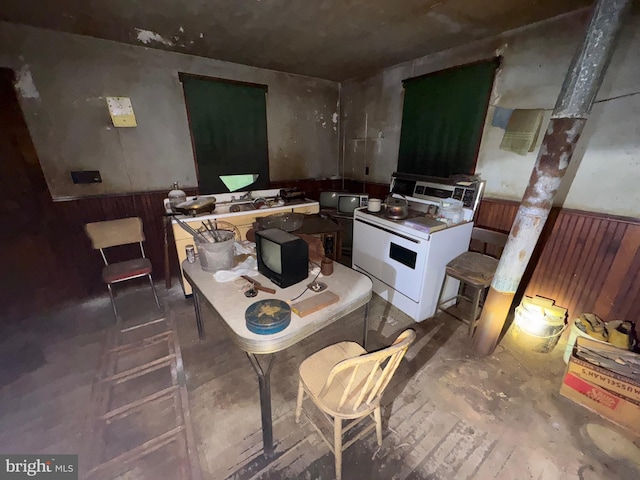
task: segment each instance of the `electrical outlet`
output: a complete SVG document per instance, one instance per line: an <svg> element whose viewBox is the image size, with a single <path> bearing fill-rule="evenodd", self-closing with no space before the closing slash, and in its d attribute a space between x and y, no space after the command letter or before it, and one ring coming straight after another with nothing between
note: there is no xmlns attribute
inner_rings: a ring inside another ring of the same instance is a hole
<svg viewBox="0 0 640 480"><path fill-rule="evenodd" d="M77 184L103 183L102 182L101 176L99 171L70 171L73 183Z"/></svg>

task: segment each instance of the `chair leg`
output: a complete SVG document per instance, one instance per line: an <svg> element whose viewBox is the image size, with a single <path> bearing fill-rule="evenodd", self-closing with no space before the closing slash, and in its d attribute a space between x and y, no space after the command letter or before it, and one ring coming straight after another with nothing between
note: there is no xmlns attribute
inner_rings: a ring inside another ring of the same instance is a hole
<svg viewBox="0 0 640 480"><path fill-rule="evenodd" d="M151 275L150 273L148 276L152 290L158 309L160 309L161 308L159 302L159 301L155 288Z"/></svg>
<svg viewBox="0 0 640 480"><path fill-rule="evenodd" d="M379 407L374 410L374 415L376 424L376 428L377 440L379 446L382 446L382 428L381 411L380 407Z"/></svg>
<svg viewBox="0 0 640 480"><path fill-rule="evenodd" d="M469 337L473 337L474 332L478 317L480 300L483 290L484 289L476 289L474 293L472 309L469 324Z"/></svg>
<svg viewBox="0 0 640 480"><path fill-rule="evenodd" d="M116 321L117 323L118 319L118 313L116 307L112 289L111 284L107 283L107 285L111 302L112 307Z"/></svg>
<svg viewBox="0 0 640 480"><path fill-rule="evenodd" d="M297 399L297 403L295 417L295 423L299 423L301 413L302 409L302 404L304 396L304 389L303 384L301 379L299 383Z"/></svg>
<svg viewBox="0 0 640 480"><path fill-rule="evenodd" d="M342 453L342 419L336 417L334 420L334 452L335 460L336 480L341 480Z"/></svg>
<svg viewBox="0 0 640 480"><path fill-rule="evenodd" d="M461 281L459 281L457 293L456 302L456 307L459 303L459 300L460 298L464 298L465 282Z"/></svg>

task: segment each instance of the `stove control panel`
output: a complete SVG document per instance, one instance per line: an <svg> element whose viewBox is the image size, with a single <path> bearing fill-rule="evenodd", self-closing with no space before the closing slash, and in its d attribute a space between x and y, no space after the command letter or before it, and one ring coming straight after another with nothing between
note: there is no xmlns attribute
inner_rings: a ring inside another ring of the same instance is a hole
<svg viewBox="0 0 640 480"><path fill-rule="evenodd" d="M469 208L473 208L476 197L476 189L474 185L474 188L464 187L456 187L453 193L452 198L462 201L465 207Z"/></svg>
<svg viewBox="0 0 640 480"><path fill-rule="evenodd" d="M485 181L463 182L454 182L448 179L432 177L427 177L415 175L393 173L391 185L391 191L408 197L432 201L439 202L443 199L452 198L463 202L464 207L469 208L475 211L479 203L483 190Z"/></svg>

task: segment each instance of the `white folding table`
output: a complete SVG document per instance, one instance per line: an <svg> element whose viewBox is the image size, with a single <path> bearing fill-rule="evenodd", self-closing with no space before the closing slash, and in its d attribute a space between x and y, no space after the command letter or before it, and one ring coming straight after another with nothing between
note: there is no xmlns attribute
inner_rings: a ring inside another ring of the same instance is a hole
<svg viewBox="0 0 640 480"><path fill-rule="evenodd" d="M250 298L245 297L242 287L235 282L216 282L212 273L203 271L198 263L190 264L186 260L183 264L184 276L193 288L193 298L198 332L200 340L206 338L201 313L201 304L203 303L217 312L232 340L241 350L245 351L258 377L260 396L264 454L269 457L273 452L273 442L271 408L270 374L276 353L289 347L344 317L359 308L365 305L363 344L366 348L368 321L368 304L372 294L372 283L368 276L335 262L333 274L319 279L327 285L327 289L339 296L339 301L301 318L292 312L290 325L280 332L266 335L256 334L246 328L245 312L250 305L259 300L274 298L288 302L300 294L313 277L284 289L277 287L261 274L253 278L265 286L277 289L275 295L259 291L258 297ZM316 294L308 290L296 302L311 297ZM259 357L265 357L264 365L259 361Z"/></svg>

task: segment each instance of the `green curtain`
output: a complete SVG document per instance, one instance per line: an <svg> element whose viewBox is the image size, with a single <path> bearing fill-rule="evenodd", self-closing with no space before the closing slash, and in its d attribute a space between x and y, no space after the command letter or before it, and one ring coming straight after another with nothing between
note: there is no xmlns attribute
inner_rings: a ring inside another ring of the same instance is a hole
<svg viewBox="0 0 640 480"><path fill-rule="evenodd" d="M245 189L250 190L269 187L269 174L266 111L266 86L254 86L192 77L185 75L180 77L183 84L197 166L198 182L201 194L229 192L219 177L221 175L250 174L259 174L257 181Z"/></svg>
<svg viewBox="0 0 640 480"><path fill-rule="evenodd" d="M498 64L497 60L473 64L446 70L403 81L405 90L398 163L398 172L448 177L453 174L474 174L480 141L495 72Z"/></svg>

